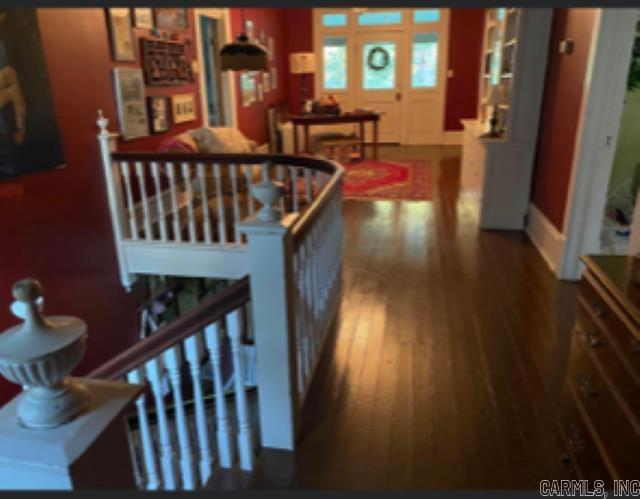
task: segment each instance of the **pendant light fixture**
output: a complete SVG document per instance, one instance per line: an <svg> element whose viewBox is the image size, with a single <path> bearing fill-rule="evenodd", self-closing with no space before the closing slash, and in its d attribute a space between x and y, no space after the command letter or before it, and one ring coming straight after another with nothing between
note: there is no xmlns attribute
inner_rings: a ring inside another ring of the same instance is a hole
<svg viewBox="0 0 640 499"><path fill-rule="evenodd" d="M230 70L235 71L240 71L244 70L251 71L268 71L268 54L266 49L260 44L249 39L245 31L246 27L244 13L244 8L241 9L242 25L241 32L237 37L236 41L223 46L220 52L221 70L226 71Z"/></svg>

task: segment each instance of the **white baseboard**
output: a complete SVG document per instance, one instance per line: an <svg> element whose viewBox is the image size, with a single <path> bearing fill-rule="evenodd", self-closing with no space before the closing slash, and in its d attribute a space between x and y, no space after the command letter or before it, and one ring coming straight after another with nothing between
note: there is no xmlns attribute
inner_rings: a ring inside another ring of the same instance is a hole
<svg viewBox="0 0 640 499"><path fill-rule="evenodd" d="M442 135L442 145L463 145L463 137L464 131L444 131Z"/></svg>
<svg viewBox="0 0 640 499"><path fill-rule="evenodd" d="M555 227L532 202L529 207L529 216L526 231L530 239L553 272L557 275L560 265L565 242L565 235L559 232Z"/></svg>

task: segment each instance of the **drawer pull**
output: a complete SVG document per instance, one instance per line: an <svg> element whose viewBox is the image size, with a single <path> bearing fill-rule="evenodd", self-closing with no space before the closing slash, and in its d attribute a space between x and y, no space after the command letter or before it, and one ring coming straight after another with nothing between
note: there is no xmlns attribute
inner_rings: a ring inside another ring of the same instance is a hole
<svg viewBox="0 0 640 499"><path fill-rule="evenodd" d="M567 429L568 431L567 437L569 445L573 453L575 454L579 453L584 450L584 440L582 437L581 431L577 425L573 423L569 424Z"/></svg>
<svg viewBox="0 0 640 499"><path fill-rule="evenodd" d="M601 340L599 335L597 331L591 332L581 331L580 335L585 343L590 347L593 348L601 346Z"/></svg>
<svg viewBox="0 0 640 499"><path fill-rule="evenodd" d="M583 373L578 376L578 384L581 391L586 398L591 398L597 396L597 391L594 386L590 376L587 374Z"/></svg>

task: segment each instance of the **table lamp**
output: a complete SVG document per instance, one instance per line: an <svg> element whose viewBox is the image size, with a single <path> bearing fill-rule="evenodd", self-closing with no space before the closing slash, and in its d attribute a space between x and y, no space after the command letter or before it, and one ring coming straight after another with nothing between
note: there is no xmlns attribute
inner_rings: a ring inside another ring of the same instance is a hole
<svg viewBox="0 0 640 499"><path fill-rule="evenodd" d="M290 54L289 60L290 70L290 74L297 74L301 75L301 100L302 110L304 113L307 100L307 83L306 78L308 74L313 74L315 71L315 54L311 52L295 52Z"/></svg>
<svg viewBox="0 0 640 499"><path fill-rule="evenodd" d="M490 129L489 136L495 137L500 135L497 129L498 119L498 106L503 103L505 98L505 94L502 86L498 84L499 85L492 85L490 89L487 99L486 103L492 106L492 115L490 119Z"/></svg>

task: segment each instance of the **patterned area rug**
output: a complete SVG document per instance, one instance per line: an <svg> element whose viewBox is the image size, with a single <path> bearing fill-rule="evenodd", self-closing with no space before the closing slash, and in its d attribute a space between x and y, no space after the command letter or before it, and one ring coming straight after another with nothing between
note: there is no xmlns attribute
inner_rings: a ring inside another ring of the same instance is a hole
<svg viewBox="0 0 640 499"><path fill-rule="evenodd" d="M382 200L386 199L411 200L430 200L432 196L431 182L429 165L425 161L419 160L406 163L387 161L364 160L359 162L345 165L346 173L344 184L344 197L354 199L375 199Z"/></svg>

